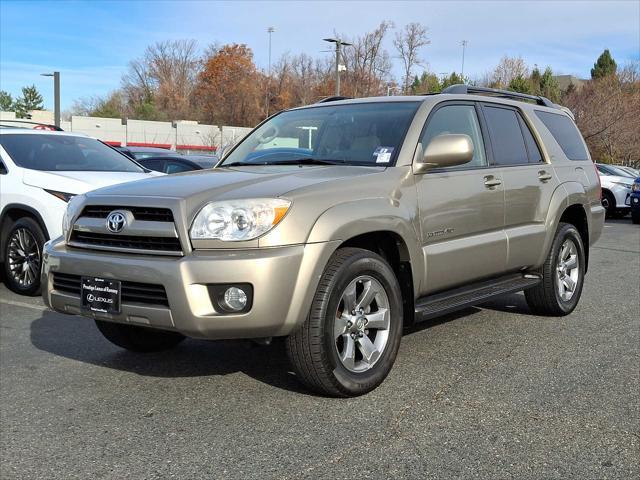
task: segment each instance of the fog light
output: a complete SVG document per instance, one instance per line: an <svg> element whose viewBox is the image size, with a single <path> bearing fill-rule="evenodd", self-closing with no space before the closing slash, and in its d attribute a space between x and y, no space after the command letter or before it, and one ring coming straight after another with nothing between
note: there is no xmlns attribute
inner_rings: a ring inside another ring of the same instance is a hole
<svg viewBox="0 0 640 480"><path fill-rule="evenodd" d="M246 307L248 299L247 295L242 289L235 287L230 287L225 291L224 296L224 306L232 311L241 311Z"/></svg>

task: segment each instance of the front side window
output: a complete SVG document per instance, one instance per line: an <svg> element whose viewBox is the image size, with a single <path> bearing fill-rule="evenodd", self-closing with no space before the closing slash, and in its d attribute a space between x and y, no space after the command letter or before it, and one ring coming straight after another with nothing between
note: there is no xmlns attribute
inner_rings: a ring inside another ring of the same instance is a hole
<svg viewBox="0 0 640 480"><path fill-rule="evenodd" d="M474 155L472 161L460 167L466 167L473 166L477 167L486 165L486 160L484 144L475 108L473 105L448 105L440 108L429 118L427 126L421 138L421 144L425 150L429 143L436 137L440 135L451 134L464 134L469 136L473 142L474 150ZM460 168L458 167L446 167L449 168Z"/></svg>
<svg viewBox="0 0 640 480"><path fill-rule="evenodd" d="M313 162L376 166L387 166L392 165L400 149L407 130L420 103L416 102L382 102L380 103L363 103L321 106L287 111L277 115L263 124L247 136L226 158L221 166L248 165L260 165Z"/></svg>
<svg viewBox="0 0 640 480"><path fill-rule="evenodd" d="M97 140L89 138L55 134L1 134L0 143L15 163L22 168L45 171L103 171L144 172L141 168L127 157Z"/></svg>
<svg viewBox="0 0 640 480"><path fill-rule="evenodd" d="M519 123L517 113L513 110L505 108L485 106L483 109L491 140L495 163L499 165L512 165L525 164L529 162L524 138Z"/></svg>

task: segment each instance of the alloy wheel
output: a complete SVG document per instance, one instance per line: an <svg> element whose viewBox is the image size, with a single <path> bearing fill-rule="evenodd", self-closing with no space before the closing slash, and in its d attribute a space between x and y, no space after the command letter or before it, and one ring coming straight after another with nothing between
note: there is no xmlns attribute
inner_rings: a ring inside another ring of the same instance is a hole
<svg viewBox="0 0 640 480"><path fill-rule="evenodd" d="M371 276L363 275L352 280L343 292L335 315L334 332L335 347L342 365L348 370L359 374L372 368L380 358L388 342L389 337L390 315L389 299L385 290L380 282Z"/></svg>
<svg viewBox="0 0 640 480"><path fill-rule="evenodd" d="M577 247L572 239L567 238L563 243L558 254L556 270L556 284L559 296L565 302L571 300L577 288L579 276L579 260Z"/></svg>
<svg viewBox="0 0 640 480"><path fill-rule="evenodd" d="M40 274L40 265L41 261L40 254L40 248L36 239L32 232L26 228L17 228L9 239L7 260L8 260L10 274L14 282L21 288L29 288L37 282Z"/></svg>

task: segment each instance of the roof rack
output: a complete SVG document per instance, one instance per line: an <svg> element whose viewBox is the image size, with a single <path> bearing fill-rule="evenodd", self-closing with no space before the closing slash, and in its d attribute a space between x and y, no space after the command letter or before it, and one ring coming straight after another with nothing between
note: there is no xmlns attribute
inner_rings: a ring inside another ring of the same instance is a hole
<svg viewBox="0 0 640 480"><path fill-rule="evenodd" d="M326 103L336 101L352 99L352 97L342 96L330 96L320 100L315 103Z"/></svg>
<svg viewBox="0 0 640 480"><path fill-rule="evenodd" d="M552 108L559 108L559 106L555 104L545 97L526 94L505 90L483 87L470 86L462 84L456 84L446 88L440 93L449 94L480 94L520 100L525 100L534 101L536 104Z"/></svg>
<svg viewBox="0 0 640 480"><path fill-rule="evenodd" d="M27 125L34 125L33 129L42 130L60 131L64 131L63 129L57 126L40 122L35 122L26 120L16 119L4 119L0 121L3 127L8 128L27 128ZM19 125L6 125L6 123L26 124L25 126Z"/></svg>

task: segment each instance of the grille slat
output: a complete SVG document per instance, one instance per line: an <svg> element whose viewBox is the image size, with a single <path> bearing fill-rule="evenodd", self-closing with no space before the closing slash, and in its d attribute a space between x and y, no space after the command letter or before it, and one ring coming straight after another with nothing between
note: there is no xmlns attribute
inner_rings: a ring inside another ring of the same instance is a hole
<svg viewBox="0 0 640 480"><path fill-rule="evenodd" d="M141 250L148 250L178 252L182 250L180 242L178 238L170 237L157 237L135 236L73 231L70 240L76 242L91 246L123 248Z"/></svg>
<svg viewBox="0 0 640 480"><path fill-rule="evenodd" d="M123 303L138 303L152 305L160 305L168 307L169 303L164 286L160 285L135 282L121 281L121 299ZM81 290L81 276L56 272L53 275L53 286L54 290L70 293L80 296Z"/></svg>
<svg viewBox="0 0 640 480"><path fill-rule="evenodd" d="M174 221L173 215L171 210L167 208L141 207L127 206L98 205L87 205L80 216L95 218L107 218L108 214L115 210L127 210L131 212L136 220L145 221L172 222Z"/></svg>

